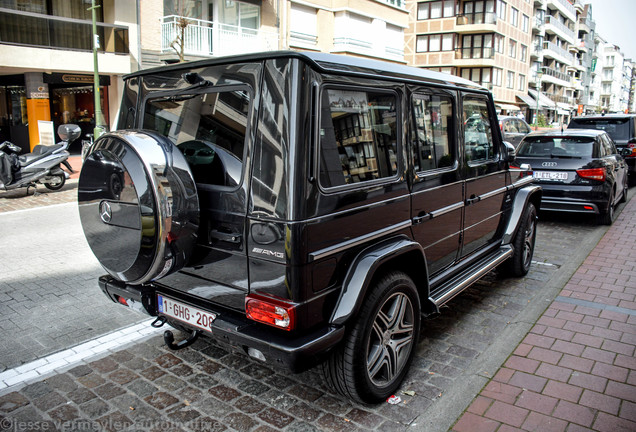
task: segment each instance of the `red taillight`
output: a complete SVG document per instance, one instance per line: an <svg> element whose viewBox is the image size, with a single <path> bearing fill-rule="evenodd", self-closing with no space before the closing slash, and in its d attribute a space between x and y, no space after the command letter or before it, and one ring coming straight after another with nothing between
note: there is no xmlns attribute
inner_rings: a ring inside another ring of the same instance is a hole
<svg viewBox="0 0 636 432"><path fill-rule="evenodd" d="M606 172L604 168L594 168L592 169L584 169L576 171L578 176L582 178L601 181L605 181Z"/></svg>
<svg viewBox="0 0 636 432"><path fill-rule="evenodd" d="M247 317L255 321L259 322L289 331L295 328L296 322L295 306L279 299L252 294L245 297L245 308Z"/></svg>
<svg viewBox="0 0 636 432"><path fill-rule="evenodd" d="M118 296L117 296L118 298L118 302L123 305L128 306L129 306L126 299L124 297Z"/></svg>
<svg viewBox="0 0 636 432"><path fill-rule="evenodd" d="M631 150L631 154L626 157L632 157L636 156L636 144L632 143L629 143L627 147Z"/></svg>

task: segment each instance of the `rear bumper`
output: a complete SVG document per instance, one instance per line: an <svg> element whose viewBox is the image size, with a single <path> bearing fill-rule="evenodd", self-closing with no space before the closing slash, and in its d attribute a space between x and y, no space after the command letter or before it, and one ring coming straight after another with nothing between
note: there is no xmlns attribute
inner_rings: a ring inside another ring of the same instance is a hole
<svg viewBox="0 0 636 432"><path fill-rule="evenodd" d="M543 189L543 194L541 202L541 211L549 211L570 212L594 214L599 214L607 211L610 194L610 188L604 185L594 186L559 186L547 185L539 183Z"/></svg>
<svg viewBox="0 0 636 432"><path fill-rule="evenodd" d="M133 301L133 305L142 305L144 312L152 316L158 316L157 307L157 293L218 315L211 327L211 332L203 331L202 335L230 345L247 354L249 348L258 350L265 356L267 364L286 368L294 372L301 372L310 368L322 361L324 357L344 336L344 327L336 327L330 326L299 335L275 329L253 322L238 312L225 309L203 299L197 299L181 292L164 287L156 287L147 285L139 286L127 285L108 276L101 276L99 280L99 285L103 292L112 300L119 303L120 297ZM180 322L180 326L188 326Z"/></svg>

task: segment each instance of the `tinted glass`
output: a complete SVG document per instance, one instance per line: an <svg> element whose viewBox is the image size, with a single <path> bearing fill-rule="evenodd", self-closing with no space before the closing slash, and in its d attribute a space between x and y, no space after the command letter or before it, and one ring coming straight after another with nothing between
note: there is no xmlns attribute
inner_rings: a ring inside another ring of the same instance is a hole
<svg viewBox="0 0 636 432"><path fill-rule="evenodd" d="M397 174L397 128L396 115L397 98L394 93L344 89L329 89L323 92L321 111L320 148L320 181L323 186L328 187L340 186L394 176Z"/></svg>
<svg viewBox="0 0 636 432"><path fill-rule="evenodd" d="M190 166L197 183L235 187L240 183L250 101L250 95L247 91L236 90L224 92L197 94L182 94L151 99L146 104L142 128L153 130L167 137L181 150Z"/></svg>
<svg viewBox="0 0 636 432"><path fill-rule="evenodd" d="M630 139L629 118L623 119L576 119L572 120L568 127L570 128L589 129L594 129L603 130L607 132L613 140L626 140Z"/></svg>
<svg viewBox="0 0 636 432"><path fill-rule="evenodd" d="M467 161L474 161L494 159L496 154L492 137L493 137L492 131L490 123L487 103L486 99L466 98L463 103L464 137L465 156Z"/></svg>
<svg viewBox="0 0 636 432"><path fill-rule="evenodd" d="M524 157L555 158L561 157L588 158L594 156L594 139L587 137L537 137L524 140L517 150L517 156Z"/></svg>
<svg viewBox="0 0 636 432"><path fill-rule="evenodd" d="M455 159L455 148L449 143L454 143L453 103L451 97L434 95L416 95L413 100L413 108L415 120L415 132L413 161L415 170L419 171L453 166Z"/></svg>

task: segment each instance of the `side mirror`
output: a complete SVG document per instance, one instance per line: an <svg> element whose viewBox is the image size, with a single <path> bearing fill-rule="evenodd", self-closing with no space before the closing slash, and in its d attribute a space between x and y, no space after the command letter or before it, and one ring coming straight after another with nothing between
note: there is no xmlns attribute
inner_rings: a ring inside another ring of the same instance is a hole
<svg viewBox="0 0 636 432"><path fill-rule="evenodd" d="M64 124L59 126L57 132L60 137L63 141L70 142L68 143L75 141L81 134L81 130L79 126L74 124Z"/></svg>
<svg viewBox="0 0 636 432"><path fill-rule="evenodd" d="M510 143L506 141L504 141L505 152L504 156L504 160L507 162L511 162L515 160L515 156L516 150L514 146Z"/></svg>
<svg viewBox="0 0 636 432"><path fill-rule="evenodd" d="M631 156L633 152L633 149L629 147L624 147L620 149L619 154L624 157Z"/></svg>

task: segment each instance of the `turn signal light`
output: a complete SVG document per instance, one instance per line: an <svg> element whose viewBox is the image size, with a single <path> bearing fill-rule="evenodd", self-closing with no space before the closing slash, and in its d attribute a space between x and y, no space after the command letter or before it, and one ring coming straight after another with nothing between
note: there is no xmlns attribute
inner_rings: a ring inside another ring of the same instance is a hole
<svg viewBox="0 0 636 432"><path fill-rule="evenodd" d="M577 170L577 175L582 178L601 181L605 181L606 172L604 168L594 168L592 169L585 169Z"/></svg>
<svg viewBox="0 0 636 432"><path fill-rule="evenodd" d="M279 299L253 294L251 294L245 297L245 305L246 315L249 319L285 330L289 331L295 328L296 322L295 306Z"/></svg>

